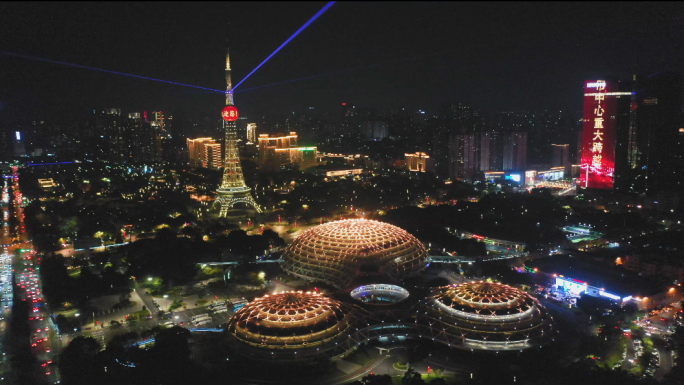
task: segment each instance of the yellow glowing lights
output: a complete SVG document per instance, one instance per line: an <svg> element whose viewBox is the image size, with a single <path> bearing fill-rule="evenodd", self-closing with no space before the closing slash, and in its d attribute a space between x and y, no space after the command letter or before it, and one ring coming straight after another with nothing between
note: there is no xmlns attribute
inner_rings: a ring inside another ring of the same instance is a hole
<svg viewBox="0 0 684 385"><path fill-rule="evenodd" d="M597 131L594 132L594 136L593 140L603 140L603 134L602 132L597 130Z"/></svg>
<svg viewBox="0 0 684 385"><path fill-rule="evenodd" d="M604 120L603 118L595 118L594 121L595 123L594 128L598 129L602 129L604 128L603 124ZM595 110L595 111L599 109L602 111L604 110L599 106L599 108L596 109Z"/></svg>
<svg viewBox="0 0 684 385"><path fill-rule="evenodd" d="M301 354L306 354L306 349L334 346L349 330L350 326L345 313L338 302L314 292L292 291L288 291L270 295L265 295L247 304L230 319L228 326L231 337L248 346L259 348L264 355L274 350L295 349ZM315 353L318 349L312 349Z"/></svg>
<svg viewBox="0 0 684 385"><path fill-rule="evenodd" d="M283 256L284 262L283 266L284 270L294 275L309 279L319 280L340 288L344 287L358 274L360 266L371 264L384 271L389 275L398 278L423 268L427 253L420 241L402 229L382 222L361 219L332 222L317 226L305 232L289 245Z"/></svg>
<svg viewBox="0 0 684 385"><path fill-rule="evenodd" d="M511 349L514 345L518 350L538 345L532 341L540 343L551 335L553 328L550 316L536 299L525 292L504 284L484 282L472 282L440 288L428 301L425 315L419 316L417 322L423 325L428 325L432 331L445 331L451 335L459 335L464 338L465 345L470 344L475 349Z"/></svg>

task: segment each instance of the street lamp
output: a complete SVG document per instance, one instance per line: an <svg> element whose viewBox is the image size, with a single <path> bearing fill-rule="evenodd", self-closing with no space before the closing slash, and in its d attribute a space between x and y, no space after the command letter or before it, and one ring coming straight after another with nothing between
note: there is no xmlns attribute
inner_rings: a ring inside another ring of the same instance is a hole
<svg viewBox="0 0 684 385"><path fill-rule="evenodd" d="M147 280L147 281L151 281L154 279L152 277L148 277Z"/></svg>

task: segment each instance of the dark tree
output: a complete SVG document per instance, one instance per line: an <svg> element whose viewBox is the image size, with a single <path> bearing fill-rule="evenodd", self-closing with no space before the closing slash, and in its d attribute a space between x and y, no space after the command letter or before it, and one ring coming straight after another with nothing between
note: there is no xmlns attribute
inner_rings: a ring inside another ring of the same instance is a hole
<svg viewBox="0 0 684 385"><path fill-rule="evenodd" d="M105 373L98 356L101 349L100 345L93 337L75 337L62 352L59 363L59 367L62 379L65 384L85 384L100 383Z"/></svg>

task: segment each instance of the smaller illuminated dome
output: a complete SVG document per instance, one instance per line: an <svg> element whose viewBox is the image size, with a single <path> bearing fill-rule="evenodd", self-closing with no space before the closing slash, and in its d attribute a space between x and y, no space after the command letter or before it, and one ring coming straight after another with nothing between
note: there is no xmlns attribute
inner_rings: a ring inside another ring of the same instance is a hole
<svg viewBox="0 0 684 385"><path fill-rule="evenodd" d="M483 350L506 350L523 349L535 346L540 346L552 338L552 319L540 302L529 294L513 287L497 283L479 282L472 282L459 285L454 285L441 288L427 301L427 312L419 321L424 329L438 329L446 333L442 342L452 346Z"/></svg>
<svg viewBox="0 0 684 385"><path fill-rule="evenodd" d="M322 295L313 292L289 291L257 298L243 307L229 320L228 329L230 335L239 345L239 351L247 353L258 359L272 359L276 355L281 359L306 359L314 355L335 351L339 341L343 340L350 327L348 318L338 302Z"/></svg>
<svg viewBox="0 0 684 385"><path fill-rule="evenodd" d="M350 296L356 300L367 304L380 305L388 305L403 301L409 297L409 292L405 289L399 286L386 284L373 284L371 285L367 285L361 286L351 291Z"/></svg>

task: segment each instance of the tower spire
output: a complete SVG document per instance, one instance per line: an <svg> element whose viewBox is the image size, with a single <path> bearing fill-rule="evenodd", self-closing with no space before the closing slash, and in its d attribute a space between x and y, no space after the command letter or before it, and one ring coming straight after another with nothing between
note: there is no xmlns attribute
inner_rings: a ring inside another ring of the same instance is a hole
<svg viewBox="0 0 684 385"><path fill-rule="evenodd" d="M237 134L236 121L238 117L238 111L234 104L231 79L230 52L226 42L226 65L225 69L226 83L226 107L223 112L225 133L225 157L223 177L221 185L217 190L217 196L216 203L220 205L219 217L226 217L228 213L236 203L244 203L254 208L257 212L261 213L262 211L251 195L251 189L245 183L241 167L239 152L237 144Z"/></svg>
<svg viewBox="0 0 684 385"><path fill-rule="evenodd" d="M231 69L230 62L230 50L228 46L228 40L226 40L226 60L225 75L227 88L226 89L226 106L230 106L234 105L233 93L232 88Z"/></svg>

